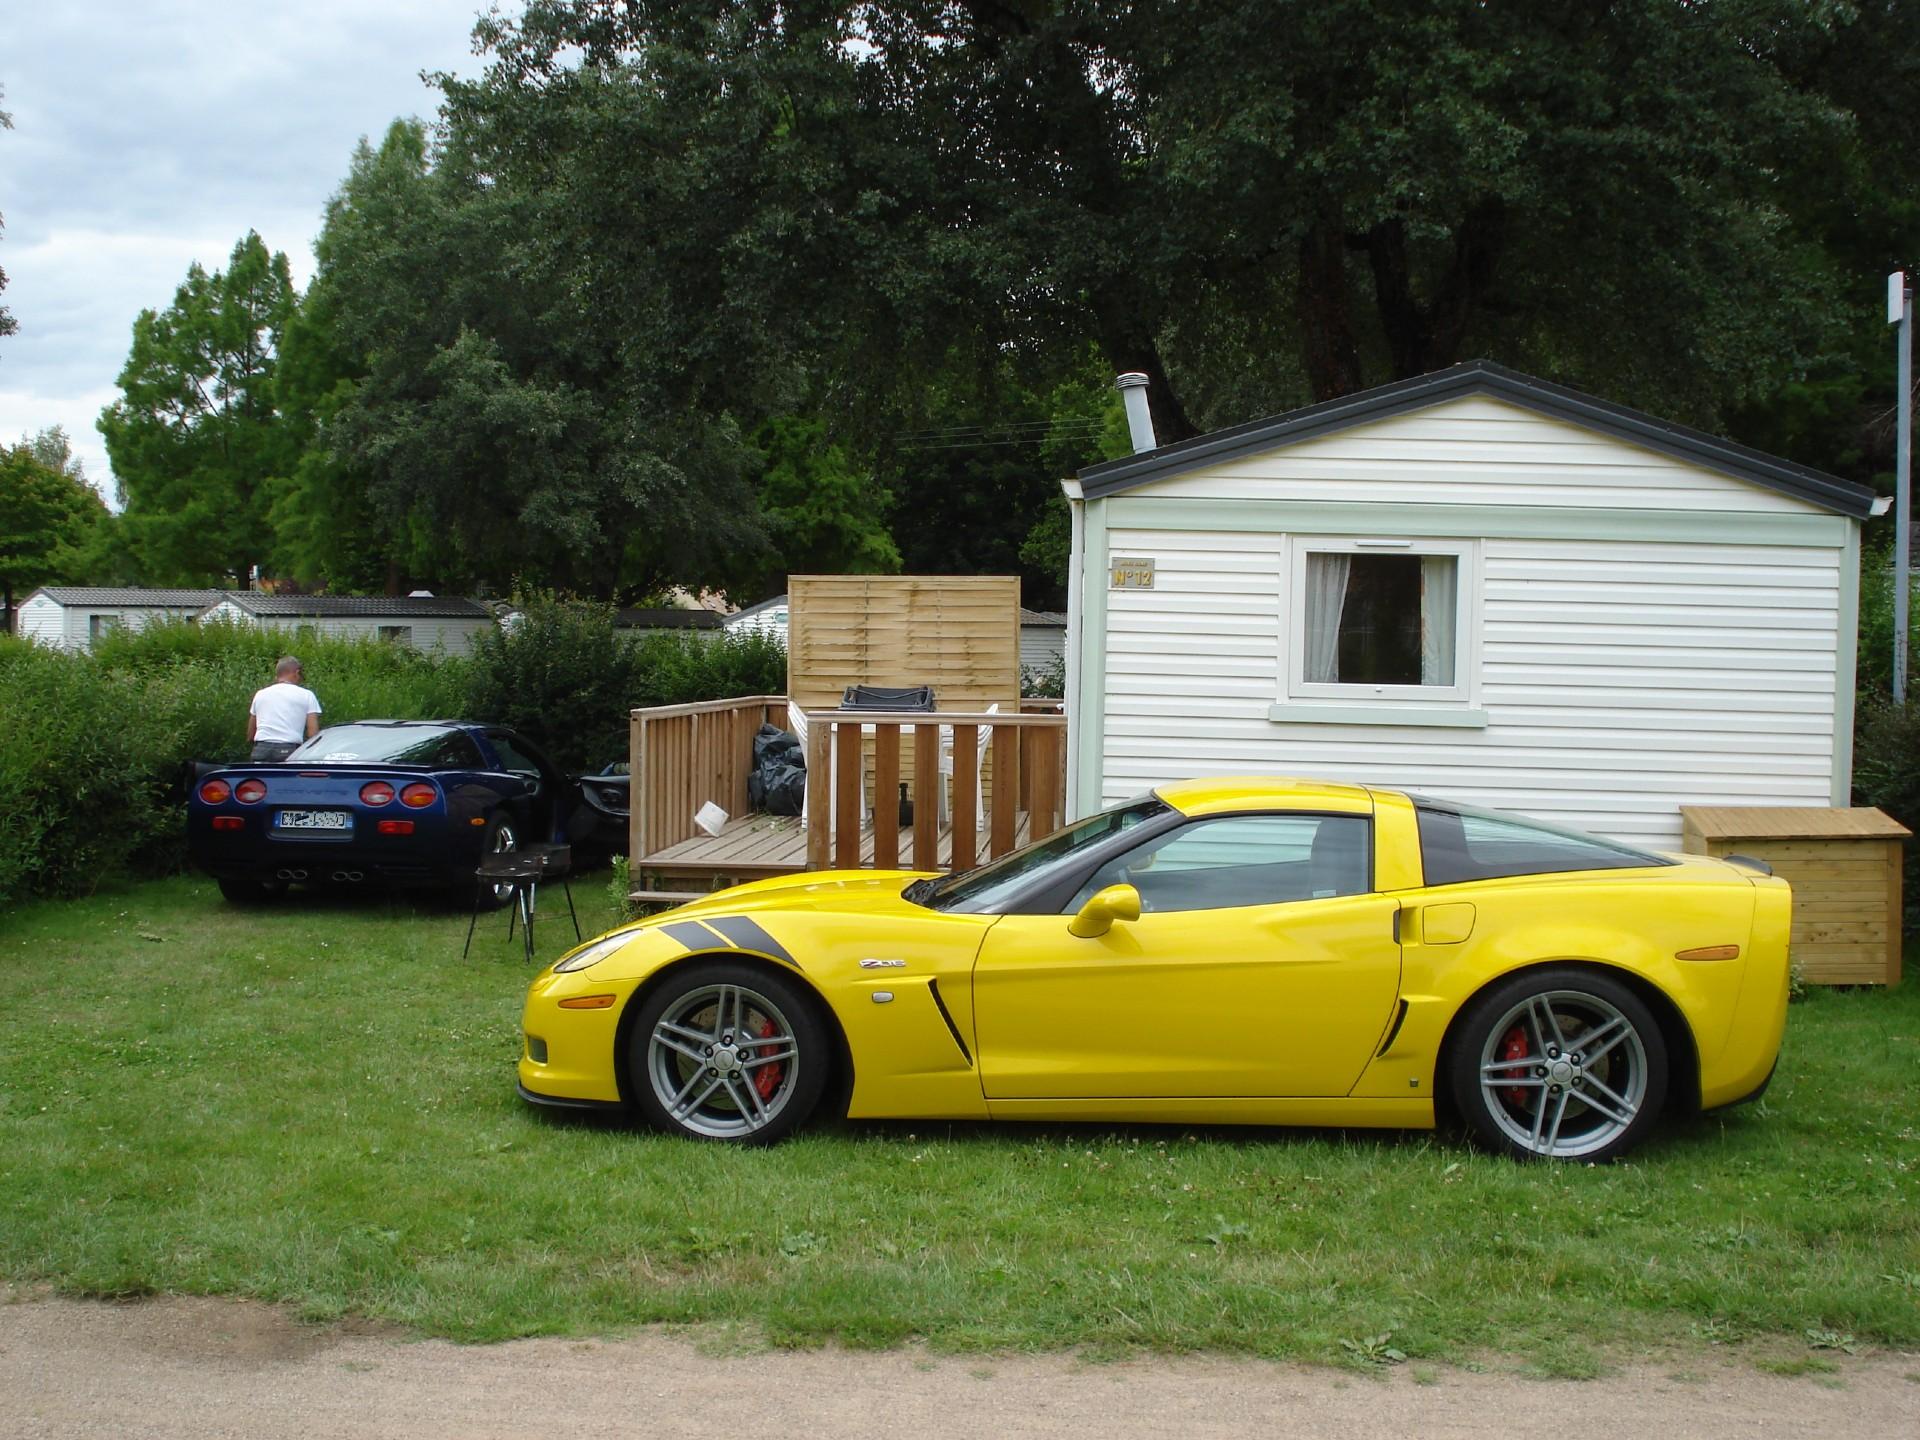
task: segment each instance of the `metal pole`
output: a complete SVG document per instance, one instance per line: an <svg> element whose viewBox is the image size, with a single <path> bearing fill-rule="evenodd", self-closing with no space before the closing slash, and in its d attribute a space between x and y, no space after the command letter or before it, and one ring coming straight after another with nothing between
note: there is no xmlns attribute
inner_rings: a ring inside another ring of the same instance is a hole
<svg viewBox="0 0 1920 1440"><path fill-rule="evenodd" d="M1895 587L1893 613L1894 635L1892 692L1895 702L1905 704L1908 664L1909 610L1911 586L1910 563L1910 485L1912 409L1912 291L1899 271L1892 278L1900 292L1896 466Z"/></svg>

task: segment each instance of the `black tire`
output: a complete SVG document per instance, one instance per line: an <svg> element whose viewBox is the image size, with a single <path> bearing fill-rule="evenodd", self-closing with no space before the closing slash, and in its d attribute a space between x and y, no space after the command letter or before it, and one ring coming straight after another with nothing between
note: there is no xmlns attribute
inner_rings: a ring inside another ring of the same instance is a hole
<svg viewBox="0 0 1920 1440"><path fill-rule="evenodd" d="M1650 1010L1628 986L1602 973L1571 967L1551 967L1522 973L1493 987L1470 1005L1457 1024L1446 1060L1447 1084L1459 1116L1483 1146L1519 1158L1601 1163L1628 1152L1657 1121L1668 1093L1669 1062L1664 1038Z"/></svg>
<svg viewBox="0 0 1920 1440"><path fill-rule="evenodd" d="M260 906L284 893L286 888L285 884L263 881L247 877L217 876L216 882L223 896L228 903L238 906Z"/></svg>
<svg viewBox="0 0 1920 1440"><path fill-rule="evenodd" d="M656 1127L692 1138L749 1145L770 1145L792 1133L811 1116L820 1101L831 1060L830 1038L811 994L774 971L735 961L717 960L686 965L646 997L628 1032L627 1072L631 1096L641 1114Z"/></svg>

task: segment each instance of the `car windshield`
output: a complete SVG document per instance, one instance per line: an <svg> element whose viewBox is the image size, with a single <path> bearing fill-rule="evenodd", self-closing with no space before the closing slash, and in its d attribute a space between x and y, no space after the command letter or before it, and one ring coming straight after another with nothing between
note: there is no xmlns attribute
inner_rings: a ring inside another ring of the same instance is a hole
<svg viewBox="0 0 1920 1440"><path fill-rule="evenodd" d="M480 758L470 738L461 731L442 726L394 726L350 724L328 728L290 754L288 764L350 764L361 763L423 765L445 768L478 768Z"/></svg>
<svg viewBox="0 0 1920 1440"><path fill-rule="evenodd" d="M903 892L903 898L931 909L972 913L993 913L1017 889L1044 879L1051 870L1076 864L1089 848L1155 817L1169 813L1171 807L1157 798L1147 797L1085 818L1029 845L966 872L913 882Z"/></svg>

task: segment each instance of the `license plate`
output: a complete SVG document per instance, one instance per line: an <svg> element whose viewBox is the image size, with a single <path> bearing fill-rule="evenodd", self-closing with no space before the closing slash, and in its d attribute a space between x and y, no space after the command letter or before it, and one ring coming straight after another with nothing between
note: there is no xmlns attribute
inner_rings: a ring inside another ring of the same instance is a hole
<svg viewBox="0 0 1920 1440"><path fill-rule="evenodd" d="M353 829L351 812L334 810L281 810L277 817L277 827L284 830L347 831Z"/></svg>

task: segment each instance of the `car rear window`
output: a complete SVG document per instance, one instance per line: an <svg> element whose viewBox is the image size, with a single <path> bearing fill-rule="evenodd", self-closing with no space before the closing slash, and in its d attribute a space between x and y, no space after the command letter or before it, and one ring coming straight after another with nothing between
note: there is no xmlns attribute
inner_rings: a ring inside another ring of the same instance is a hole
<svg viewBox="0 0 1920 1440"><path fill-rule="evenodd" d="M1534 874L1661 866L1673 863L1659 856L1582 832L1521 817L1454 805L1415 800L1426 885L1439 885Z"/></svg>
<svg viewBox="0 0 1920 1440"><path fill-rule="evenodd" d="M288 761L309 764L352 764L359 763L420 765L438 769L483 769L477 746L465 732L444 727L416 726L342 725L325 730L290 755Z"/></svg>

